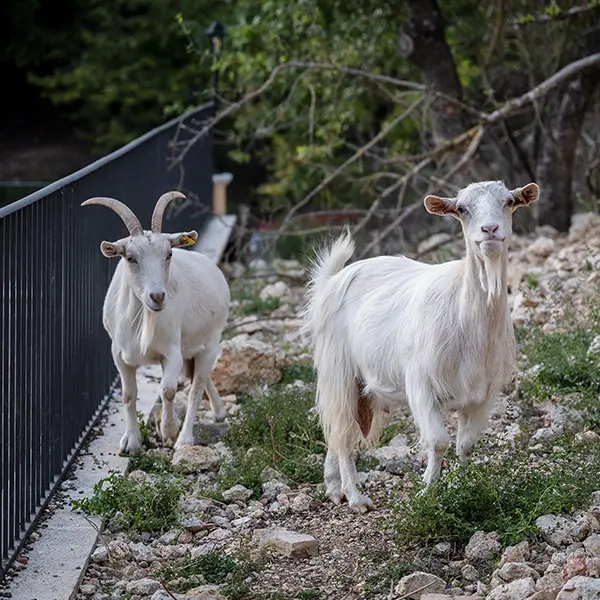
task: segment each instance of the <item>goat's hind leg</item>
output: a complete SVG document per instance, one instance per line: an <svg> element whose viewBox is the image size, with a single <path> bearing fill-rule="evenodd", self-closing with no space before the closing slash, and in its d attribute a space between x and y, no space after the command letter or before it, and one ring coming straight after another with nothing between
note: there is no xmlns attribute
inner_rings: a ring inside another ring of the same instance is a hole
<svg viewBox="0 0 600 600"><path fill-rule="evenodd" d="M458 427L456 441L456 453L461 461L465 461L470 457L471 453L481 434L485 429L489 421L489 417L492 406L492 402L488 400L479 404L470 404L458 410Z"/></svg>
<svg viewBox="0 0 600 600"><path fill-rule="evenodd" d="M113 359L121 378L122 390L122 394L125 410L125 431L120 441L120 451L123 453L135 454L141 449L141 438L136 410L137 394L136 368L128 365L123 361L117 348L113 344L112 349Z"/></svg>
<svg viewBox="0 0 600 600"><path fill-rule="evenodd" d="M344 496L342 489L342 484L338 457L336 453L332 448L328 448L324 466L324 479L327 496L331 499L334 504L340 504Z"/></svg>

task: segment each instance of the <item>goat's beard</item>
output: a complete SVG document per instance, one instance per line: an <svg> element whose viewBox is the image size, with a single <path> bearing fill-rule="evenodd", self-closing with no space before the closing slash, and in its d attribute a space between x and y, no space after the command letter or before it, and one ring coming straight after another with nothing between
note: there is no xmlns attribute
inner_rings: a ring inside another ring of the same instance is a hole
<svg viewBox="0 0 600 600"><path fill-rule="evenodd" d="M503 265L504 263L502 255L491 257L483 256L484 271L485 283L482 281L484 284L488 294L488 304L491 304L494 299L500 297L503 287Z"/></svg>
<svg viewBox="0 0 600 600"><path fill-rule="evenodd" d="M156 322L157 313L143 308L141 333L140 338L140 350L143 356L146 354L152 341L154 335Z"/></svg>

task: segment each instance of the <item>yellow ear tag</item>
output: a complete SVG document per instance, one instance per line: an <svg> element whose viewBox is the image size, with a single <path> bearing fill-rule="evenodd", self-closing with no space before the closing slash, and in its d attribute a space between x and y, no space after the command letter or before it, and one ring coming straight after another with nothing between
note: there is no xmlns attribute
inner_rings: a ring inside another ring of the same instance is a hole
<svg viewBox="0 0 600 600"><path fill-rule="evenodd" d="M525 198L523 194L520 194L518 198L518 200L522 203L526 205L527 204L527 200Z"/></svg>
<svg viewBox="0 0 600 600"><path fill-rule="evenodd" d="M192 237L185 235L181 238L184 245L193 245L195 244L195 240Z"/></svg>

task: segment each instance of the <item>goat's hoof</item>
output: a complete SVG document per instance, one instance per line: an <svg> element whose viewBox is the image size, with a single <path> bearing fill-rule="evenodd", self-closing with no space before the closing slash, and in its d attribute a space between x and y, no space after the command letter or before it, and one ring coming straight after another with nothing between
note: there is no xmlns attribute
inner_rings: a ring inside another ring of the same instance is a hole
<svg viewBox="0 0 600 600"><path fill-rule="evenodd" d="M344 497L343 493L340 491L330 491L332 492L327 492L327 495L332 502L336 505L340 505L341 504Z"/></svg>
<svg viewBox="0 0 600 600"><path fill-rule="evenodd" d="M161 423L161 437L164 444L170 441L174 442L178 439L179 430L175 422L165 423L164 419Z"/></svg>
<svg viewBox="0 0 600 600"><path fill-rule="evenodd" d="M185 446L191 446L195 445L195 441L193 437L186 437L188 436L183 437L180 435L174 445L174 450L178 450Z"/></svg>
<svg viewBox="0 0 600 600"><path fill-rule="evenodd" d="M363 514L375 508L373 503L368 496L360 494L357 498L354 499L349 502L349 506L356 512Z"/></svg>
<svg viewBox="0 0 600 600"><path fill-rule="evenodd" d="M137 454L141 447L141 440L139 434L127 432L125 432L121 438L120 443L120 452L123 454Z"/></svg>
<svg viewBox="0 0 600 600"><path fill-rule="evenodd" d="M220 410L222 411L217 412L211 411L212 415L213 418L215 422L219 423L224 421L226 417L226 413L224 409Z"/></svg>

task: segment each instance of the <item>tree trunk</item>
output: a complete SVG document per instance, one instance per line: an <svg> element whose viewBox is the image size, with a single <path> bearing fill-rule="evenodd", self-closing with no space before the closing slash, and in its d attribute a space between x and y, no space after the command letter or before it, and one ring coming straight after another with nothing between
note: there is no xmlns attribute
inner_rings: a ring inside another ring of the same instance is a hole
<svg viewBox="0 0 600 600"><path fill-rule="evenodd" d="M462 98L462 88L456 71L454 59L445 38L445 23L436 0L408 0L411 16L402 33L411 37L413 46L407 56L420 70L426 85L458 100ZM463 111L454 104L442 98L436 98L431 105L431 116L434 142L438 144L456 137L465 131L468 127Z"/></svg>
<svg viewBox="0 0 600 600"><path fill-rule="evenodd" d="M541 199L538 206L538 224L549 225L561 232L568 231L573 210L572 180L576 146L580 137L581 127L589 104L599 80L599 71L595 68L583 72L558 91L549 113L549 118L545 120L540 147L540 156L537 167L537 181L541 189Z"/></svg>

